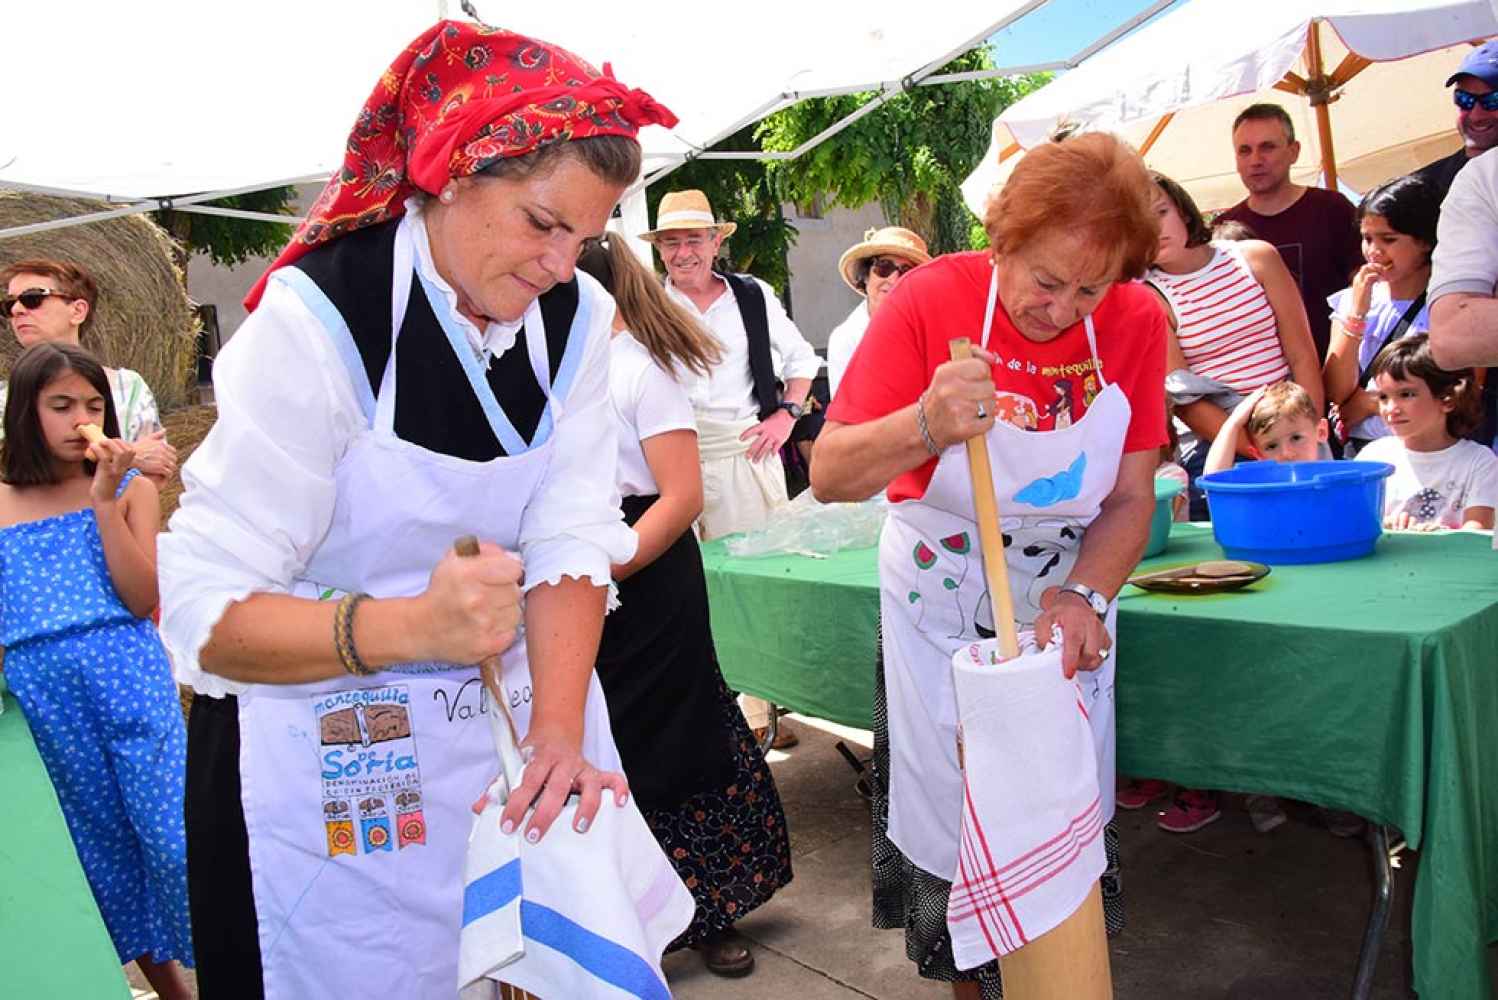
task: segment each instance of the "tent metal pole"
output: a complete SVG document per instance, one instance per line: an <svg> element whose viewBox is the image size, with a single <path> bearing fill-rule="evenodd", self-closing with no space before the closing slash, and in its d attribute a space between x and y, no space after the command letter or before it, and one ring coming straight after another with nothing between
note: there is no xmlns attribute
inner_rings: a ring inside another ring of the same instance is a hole
<svg viewBox="0 0 1498 1000"><path fill-rule="evenodd" d="M306 217L225 208L207 205L177 205L174 210L185 212L236 219L294 225L300 224Z"/></svg>
<svg viewBox="0 0 1498 1000"><path fill-rule="evenodd" d="M219 191L205 192L177 197L162 197L135 202L122 208L26 225L0 230L0 239L4 239L153 211L175 209L186 210L187 206L275 187L325 180L327 174L315 174ZM37 190L26 185L4 185L23 190ZM273 217L280 221L297 222L293 217ZM226 212L236 210L220 210Z"/></svg>

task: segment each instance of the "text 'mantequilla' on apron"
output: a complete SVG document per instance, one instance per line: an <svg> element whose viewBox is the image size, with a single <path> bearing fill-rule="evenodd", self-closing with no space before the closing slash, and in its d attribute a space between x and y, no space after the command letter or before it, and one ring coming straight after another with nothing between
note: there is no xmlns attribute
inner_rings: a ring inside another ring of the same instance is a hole
<svg viewBox="0 0 1498 1000"><path fill-rule="evenodd" d="M363 994L373 985L384 995L437 996L455 989L462 911L464 854L473 817L469 808L499 767L484 719L494 711L476 668L446 663L406 664L370 677L344 677L307 685L253 685L239 698L242 790L266 994L270 999ZM337 500L329 531L291 592L327 600L354 589L385 598L420 594L434 567L459 534L469 533L517 550L522 513L544 479L552 445L548 428L563 416L562 408L589 330L591 313L605 301L591 279L579 278L580 301L554 378L541 306L533 303L525 317L530 366L546 397L546 415L526 440L480 374L473 349L443 310L406 309L432 294L413 278L413 247L404 223L395 235L389 358L374 393L343 315L305 271L285 267L272 279L286 283L329 331L360 393L369 425L354 436L334 472ZM441 331L421 330L450 344L504 453L491 461L470 461L423 448L395 436L396 359L407 314L443 324ZM601 689L593 678L585 712L584 756L600 769L619 770ZM521 734L528 730L532 692L525 642L521 639L501 657L509 707Z"/></svg>
<svg viewBox="0 0 1498 1000"><path fill-rule="evenodd" d="M994 635L993 613L981 562L966 447L960 442L943 451L923 497L893 505L880 542L881 607L890 738L890 839L915 865L943 879L956 878L964 799L963 777L956 750L958 714L951 663L958 649ZM1048 588L1064 583L1075 562L1086 532L1115 486L1131 409L1124 392L1105 377L1090 316L1084 322L1092 369L1102 388L1080 420L1048 432L1026 431L999 420L986 435L1018 627L1029 627L1040 613L1041 597ZM1102 822L1110 821L1113 813L1114 657L1081 678L1080 688L1096 753ZM980 343L987 347L997 302L997 271L992 272ZM1112 635L1116 609L1110 609L1106 625Z"/></svg>

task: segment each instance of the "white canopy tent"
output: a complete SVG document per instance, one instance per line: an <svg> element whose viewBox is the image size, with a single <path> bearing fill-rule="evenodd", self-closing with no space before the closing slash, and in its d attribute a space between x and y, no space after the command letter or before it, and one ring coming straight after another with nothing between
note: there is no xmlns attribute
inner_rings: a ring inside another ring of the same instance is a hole
<svg viewBox="0 0 1498 1000"><path fill-rule="evenodd" d="M1262 100L1281 104L1292 115L1303 150L1293 180L1335 186L1339 178L1359 191L1423 165L1458 148L1454 109L1445 82L1473 41L1498 34L1498 15L1488 0L1190 0L1007 109L995 123L992 147L963 189L968 204L980 213L988 192L1006 177L1024 150L1046 141L1058 122L1073 122L1086 129L1118 131L1144 153L1150 166L1182 182L1205 209L1226 207L1242 197L1229 141L1232 120L1245 106Z"/></svg>
<svg viewBox="0 0 1498 1000"><path fill-rule="evenodd" d="M0 91L28 95L25 124L0 135L0 185L127 203L111 215L166 207L231 214L194 203L286 183L321 181L340 163L347 129L380 73L401 47L446 10L446 3L364 0L357 4L275 0L245 6L192 0L157 0L148 6L84 0L63 8L25 4L7 14L7 34L33 43L13 45L0 65ZM941 66L1047 0L1004 0L992 5L955 0L867 0L854 15L842 6L766 0L750 10L714 18L716 11L594 0L509 7L481 0L479 12L507 27L558 42L597 63L611 61L619 78L650 91L682 118L675 130L649 129L643 134L647 182L764 115L805 97L879 90L854 118L906 87L930 81ZM1145 14L1169 4L1159 0Z"/></svg>

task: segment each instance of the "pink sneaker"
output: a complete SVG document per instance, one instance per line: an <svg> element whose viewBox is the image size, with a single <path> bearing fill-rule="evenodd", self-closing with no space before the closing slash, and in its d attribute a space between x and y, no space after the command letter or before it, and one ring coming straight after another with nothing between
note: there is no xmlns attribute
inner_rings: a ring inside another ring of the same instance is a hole
<svg viewBox="0 0 1498 1000"><path fill-rule="evenodd" d="M1143 808L1168 794L1169 786L1166 782L1154 779L1130 779L1119 788L1116 795L1116 804L1118 808L1131 811Z"/></svg>
<svg viewBox="0 0 1498 1000"><path fill-rule="evenodd" d="M1196 831L1218 820L1221 815L1216 793L1209 791L1182 788L1176 795L1173 804L1158 815L1157 826L1162 830L1174 833L1188 833Z"/></svg>

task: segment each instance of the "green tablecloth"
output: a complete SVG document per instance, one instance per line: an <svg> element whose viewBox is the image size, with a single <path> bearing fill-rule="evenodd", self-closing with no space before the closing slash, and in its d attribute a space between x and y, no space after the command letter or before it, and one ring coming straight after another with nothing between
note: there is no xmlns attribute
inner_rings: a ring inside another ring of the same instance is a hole
<svg viewBox="0 0 1498 1000"><path fill-rule="evenodd" d="M1425 998L1478 998L1490 995L1485 945L1498 939L1498 558L1485 535L1386 535L1372 558L1336 564L1282 567L1244 593L1196 597L1158 596L1127 587L1119 603L1118 759L1120 771L1203 787L1278 794L1349 810L1399 828L1422 853L1412 923L1416 988ZM865 728L871 724L873 646L878 605L874 550L840 552L824 560L796 557L734 559L718 541L704 546L714 636L724 674L732 686L809 714ZM1169 550L1142 568L1160 568L1222 556L1205 525L1176 525Z"/></svg>
<svg viewBox="0 0 1498 1000"><path fill-rule="evenodd" d="M0 815L5 816L0 835L0 995L19 998L130 998L130 993L115 952L82 871L52 787L19 706L9 694L3 694L4 712L0 716Z"/></svg>

